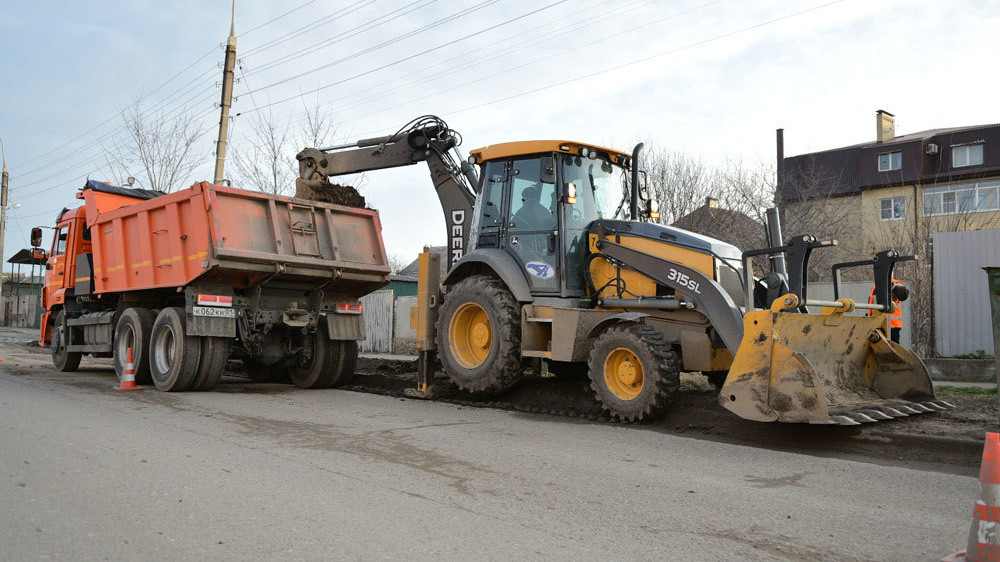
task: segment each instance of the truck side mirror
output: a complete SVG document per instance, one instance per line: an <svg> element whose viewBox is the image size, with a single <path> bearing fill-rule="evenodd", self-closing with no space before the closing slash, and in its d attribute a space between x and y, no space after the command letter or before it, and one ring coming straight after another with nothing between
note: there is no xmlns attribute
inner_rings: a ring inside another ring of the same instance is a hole
<svg viewBox="0 0 1000 562"><path fill-rule="evenodd" d="M31 246L35 248L41 246L42 242L42 229L39 227L34 227L31 231L31 235L30 240Z"/></svg>
<svg viewBox="0 0 1000 562"><path fill-rule="evenodd" d="M540 181L544 183L554 184L556 180L555 161L553 157L542 157L540 160Z"/></svg>

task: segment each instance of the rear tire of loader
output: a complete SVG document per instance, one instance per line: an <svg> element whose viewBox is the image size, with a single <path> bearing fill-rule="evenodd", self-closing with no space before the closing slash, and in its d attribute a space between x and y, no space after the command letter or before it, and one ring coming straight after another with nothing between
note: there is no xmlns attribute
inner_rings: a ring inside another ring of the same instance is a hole
<svg viewBox="0 0 1000 562"><path fill-rule="evenodd" d="M651 326L644 323L617 324L602 332L594 342L589 361L591 385L604 409L626 421L639 421L652 419L663 414L671 402L680 385L678 357L660 333Z"/></svg>
<svg viewBox="0 0 1000 562"><path fill-rule="evenodd" d="M309 364L302 366L293 366L288 369L289 377L294 385L304 389L323 388L346 384L353 379L357 360L358 346L357 341L347 340L330 340L324 323L320 323L320 328L315 332L313 354Z"/></svg>
<svg viewBox="0 0 1000 562"><path fill-rule="evenodd" d="M214 388L218 383L225 371L226 364L230 354L232 339L224 337L201 336L201 342L200 361L196 375L189 390L196 391L208 391Z"/></svg>
<svg viewBox="0 0 1000 562"><path fill-rule="evenodd" d="M157 389L168 392L178 392L190 389L198 370L201 353L201 342L199 337L185 335L185 313L183 308L172 307L161 310L153 325L150 345L149 364L153 382Z"/></svg>
<svg viewBox="0 0 1000 562"><path fill-rule="evenodd" d="M510 388L522 378L520 312L519 305L501 280L477 274L460 281L451 287L442 304L437 326L439 355L445 372L459 388L470 392L499 393Z"/></svg>
<svg viewBox="0 0 1000 562"><path fill-rule="evenodd" d="M77 370L81 361L82 353L66 351L63 335L68 328L64 311L60 310L56 315L51 343L52 351L52 362L57 371L64 372L73 372Z"/></svg>
<svg viewBox="0 0 1000 562"><path fill-rule="evenodd" d="M149 355L151 333L155 318L151 310L140 308L128 308L122 314L115 328L114 341L114 369L121 383L129 346L133 352L133 364L136 384L144 385L152 384L148 359Z"/></svg>

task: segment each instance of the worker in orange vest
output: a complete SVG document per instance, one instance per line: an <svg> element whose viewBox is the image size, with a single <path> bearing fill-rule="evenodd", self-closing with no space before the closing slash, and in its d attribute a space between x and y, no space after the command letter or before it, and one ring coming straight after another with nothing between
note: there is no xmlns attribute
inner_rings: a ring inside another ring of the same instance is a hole
<svg viewBox="0 0 1000 562"><path fill-rule="evenodd" d="M890 293L895 309L889 316L890 324L890 339L896 343L900 343L900 335L903 324L901 302L907 300L909 295L909 291L901 282L894 278L892 281L892 287ZM875 304L875 292L876 288L873 284L869 299L869 304ZM869 310L866 315L871 315L873 311Z"/></svg>

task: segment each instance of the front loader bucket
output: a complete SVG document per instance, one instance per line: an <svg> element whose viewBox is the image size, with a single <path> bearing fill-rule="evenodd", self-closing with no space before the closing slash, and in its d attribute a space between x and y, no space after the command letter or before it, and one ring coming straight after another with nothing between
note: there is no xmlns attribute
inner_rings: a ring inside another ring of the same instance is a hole
<svg viewBox="0 0 1000 562"><path fill-rule="evenodd" d="M926 368L917 356L886 338L886 316L847 316L835 310L825 309L821 315L782 311L776 303L771 310L751 311L744 316L744 335L719 398L721 404L743 418L758 421L851 425L946 409L954 406L935 399L932 385ZM853 309L853 303L848 304L843 310Z"/></svg>

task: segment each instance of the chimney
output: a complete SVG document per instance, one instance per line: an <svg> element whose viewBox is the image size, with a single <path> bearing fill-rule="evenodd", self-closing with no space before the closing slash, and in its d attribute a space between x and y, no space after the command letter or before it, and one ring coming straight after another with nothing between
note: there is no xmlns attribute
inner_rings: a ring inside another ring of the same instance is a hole
<svg viewBox="0 0 1000 562"><path fill-rule="evenodd" d="M880 143L892 140L895 138L894 115L884 110L879 110L876 112L877 130L877 142Z"/></svg>
<svg viewBox="0 0 1000 562"><path fill-rule="evenodd" d="M705 198L705 205L710 208L719 208L719 200L716 198L710 196Z"/></svg>

